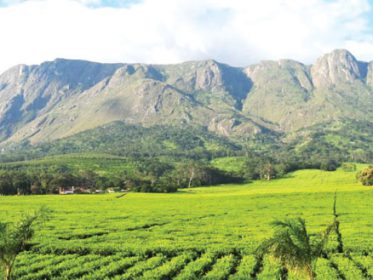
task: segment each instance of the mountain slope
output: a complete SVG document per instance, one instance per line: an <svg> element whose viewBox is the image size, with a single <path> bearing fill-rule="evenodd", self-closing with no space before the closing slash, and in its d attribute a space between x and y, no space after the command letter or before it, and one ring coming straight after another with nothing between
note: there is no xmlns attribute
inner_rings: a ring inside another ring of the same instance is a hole
<svg viewBox="0 0 373 280"><path fill-rule="evenodd" d="M44 116L58 107L64 100L72 98L75 95L83 92L103 79L112 75L121 64L104 64L92 63L84 61L74 61L61 59L57 59L52 62L46 62L38 66L30 66L20 65L12 68L0 76L0 138L5 139L13 135L16 131L29 123L37 117Z"/></svg>
<svg viewBox="0 0 373 280"><path fill-rule="evenodd" d="M264 62L246 69L247 74L252 78L254 86L244 103L244 111L273 122L283 131L292 131L320 123L324 123L345 118L349 118L357 120L369 120L373 115L373 92L371 81L365 78L372 75L372 67L368 72L367 64L356 60L347 50L336 50L319 58L315 64L309 67L295 61L283 60L276 62Z"/></svg>
<svg viewBox="0 0 373 280"><path fill-rule="evenodd" d="M347 118L357 121L370 122L373 118L373 63L361 62L346 50L336 50L319 58L314 65L308 66L292 60L266 61L244 68L232 67L212 60L189 62L172 65L116 64L103 64L84 61L59 59L32 66L17 66L0 75L0 140L4 143L28 140L34 143L64 138L86 130L102 126L116 121L148 127L160 125L205 127L210 131L228 137L243 138L260 133L271 131L288 134L320 124L333 122Z"/></svg>

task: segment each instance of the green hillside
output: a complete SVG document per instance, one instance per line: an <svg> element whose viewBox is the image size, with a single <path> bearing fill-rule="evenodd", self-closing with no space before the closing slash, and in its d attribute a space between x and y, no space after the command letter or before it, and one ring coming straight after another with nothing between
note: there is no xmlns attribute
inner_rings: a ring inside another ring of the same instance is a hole
<svg viewBox="0 0 373 280"><path fill-rule="evenodd" d="M253 156L263 158L276 158L286 161L291 158L301 162L305 162L310 159L316 161L325 158L343 161L373 162L373 127L369 121L355 121L348 118L337 122L331 122L324 125L317 125L287 134L268 132L256 135L248 135L244 137L227 137L216 134L198 126L162 126L144 127L136 125L129 125L122 122L115 122L62 139L33 145L26 141L18 144L9 144L0 151L0 162L20 161L54 155L71 154L106 154L123 157L132 158L166 157L170 159L179 160L187 158L199 160L201 159L210 160L215 158L235 156Z"/></svg>
<svg viewBox="0 0 373 280"><path fill-rule="evenodd" d="M22 170L29 171L33 170L35 171L53 167L65 167L77 173L84 171L92 171L102 175L116 175L126 170L131 170L135 168L135 162L132 160L117 156L107 154L91 153L78 153L74 154L69 154L50 156L28 161L22 161L3 164L0 164L0 169L7 170Z"/></svg>
<svg viewBox="0 0 373 280"><path fill-rule="evenodd" d="M242 150L242 146L236 141L212 133L201 127L195 126L178 127L176 126L162 126L144 127L137 125L128 125L122 122L114 122L107 125L79 133L73 136L50 142L43 143L35 145L30 145L27 141L17 145L8 145L0 155L0 162L38 158L49 155L57 155L75 153L96 153L138 158L147 158L155 156L166 156L176 158L182 157L187 158L208 158L216 156L224 156L237 153Z"/></svg>
<svg viewBox="0 0 373 280"><path fill-rule="evenodd" d="M372 162L373 156L373 127L369 122L363 121L356 121L349 119L345 119L345 120L324 125L316 125L307 129L303 129L295 133L288 136L286 142L298 153L304 153L316 155L325 154L323 155L343 154L344 158L353 161Z"/></svg>

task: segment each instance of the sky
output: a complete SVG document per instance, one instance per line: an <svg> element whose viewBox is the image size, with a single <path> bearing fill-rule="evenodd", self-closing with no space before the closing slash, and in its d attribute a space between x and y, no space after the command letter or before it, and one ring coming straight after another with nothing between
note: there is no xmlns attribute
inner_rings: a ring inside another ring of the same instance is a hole
<svg viewBox="0 0 373 280"><path fill-rule="evenodd" d="M17 64L36 64L57 58L80 59L102 62L152 63L161 64L176 63L190 60L213 59L236 66L246 66L264 60L275 60L283 58L290 58L309 64L313 63L320 55L338 48L348 49L360 60L373 61L373 0L176 0L0 0L0 73Z"/></svg>

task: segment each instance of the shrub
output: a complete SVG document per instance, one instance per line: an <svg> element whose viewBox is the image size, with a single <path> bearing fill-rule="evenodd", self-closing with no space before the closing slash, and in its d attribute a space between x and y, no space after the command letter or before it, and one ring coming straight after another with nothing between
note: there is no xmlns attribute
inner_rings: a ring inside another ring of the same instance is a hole
<svg viewBox="0 0 373 280"><path fill-rule="evenodd" d="M372 186L373 184L373 166L368 166L370 167L366 168L358 173L357 175L357 179L365 186Z"/></svg>
<svg viewBox="0 0 373 280"><path fill-rule="evenodd" d="M341 167L343 171L348 172L355 172L357 168L356 165L357 164L351 163L343 163Z"/></svg>

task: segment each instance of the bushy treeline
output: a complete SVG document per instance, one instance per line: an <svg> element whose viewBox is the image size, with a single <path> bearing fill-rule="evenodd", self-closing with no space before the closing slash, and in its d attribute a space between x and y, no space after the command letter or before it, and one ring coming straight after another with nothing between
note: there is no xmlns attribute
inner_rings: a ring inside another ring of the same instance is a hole
<svg viewBox="0 0 373 280"><path fill-rule="evenodd" d="M179 188L185 188L197 186L204 186L237 182L242 182L242 178L216 168L205 162L199 161L184 161L173 164L166 163L156 160L152 160L148 161L144 161L142 166L135 172L127 172L124 175L127 189L134 191L145 192L175 192Z"/></svg>
<svg viewBox="0 0 373 280"><path fill-rule="evenodd" d="M0 169L0 194L8 195L19 194L49 194L58 193L60 188L68 188L74 186L78 191L91 192L110 189L117 191L154 192L174 192L181 188L188 188L198 186L204 186L228 183L235 183L248 182L259 179L270 180L283 177L287 173L300 169L307 169L311 168L331 171L336 169L340 164L337 160L322 158L305 160L294 157L271 157L252 154L246 157L241 169L233 173L215 167L207 161L201 160L180 159L176 161L166 158L160 159L156 158L152 159L133 160L130 168L124 169L114 174L105 175L105 169L101 170L99 174L89 169L81 170L64 165L34 165L28 164L3 165Z"/></svg>
<svg viewBox="0 0 373 280"><path fill-rule="evenodd" d="M18 165L13 167L0 170L0 194L6 195L23 194L51 194L58 193L60 188L69 188L73 186L80 190L84 189L84 192L95 192L98 190L112 189L118 191L122 190L140 192L175 192L178 188L182 188L236 182L242 182L242 178L239 177L213 167L206 162L188 161L171 164L155 159L136 163L136 168L131 170L124 170L115 175L100 175L90 170L80 171L79 172L66 166L35 167Z"/></svg>
<svg viewBox="0 0 373 280"><path fill-rule="evenodd" d="M237 172L236 172L238 176L247 182L260 179L265 180L271 180L276 178L280 178L284 176L288 173L298 170L305 169L318 169L328 171L334 171L341 165L339 161L335 159L323 158L315 158L306 160L301 158L295 157L266 157L254 156L252 157L248 157L246 158L242 168Z"/></svg>
<svg viewBox="0 0 373 280"><path fill-rule="evenodd" d="M95 190L109 187L120 187L120 184L115 179L117 178L107 178L90 171L75 173L71 170L62 166L59 167L45 168L41 170L1 170L0 173L0 194L6 195L23 194L54 194L58 193L60 188L69 188L73 186L78 187L83 187L91 191L95 191Z"/></svg>

